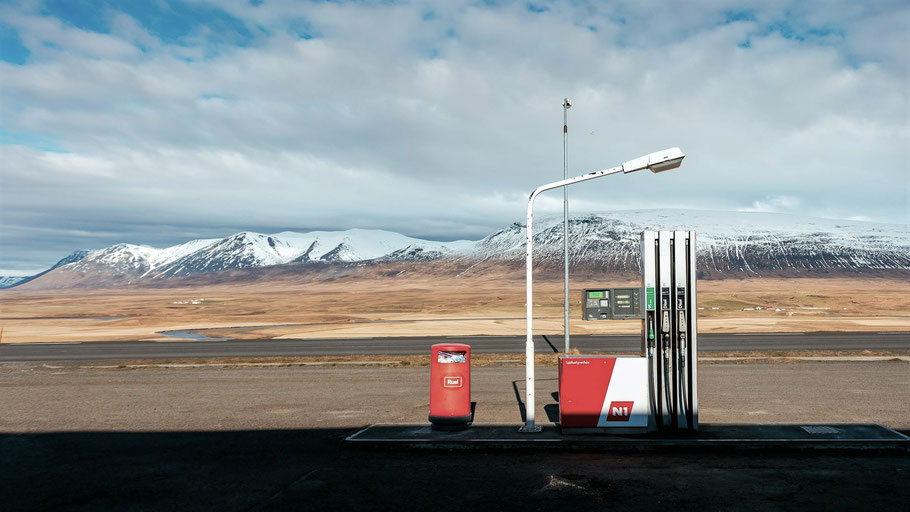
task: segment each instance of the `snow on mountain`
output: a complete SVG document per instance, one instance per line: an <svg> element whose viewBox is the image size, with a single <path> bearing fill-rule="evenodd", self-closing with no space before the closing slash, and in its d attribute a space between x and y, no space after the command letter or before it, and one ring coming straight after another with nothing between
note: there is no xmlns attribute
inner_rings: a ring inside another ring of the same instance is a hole
<svg viewBox="0 0 910 512"><path fill-rule="evenodd" d="M769 213L701 211L664 209L608 212L570 216L569 241L571 265L597 269L639 272L639 238L641 231L661 229L696 230L699 269L722 276L740 273L761 275L769 272L899 270L910 270L910 225L821 219ZM162 249L141 245L121 244L95 251L78 251L58 262L59 272L78 272L81 284L97 272L128 282L138 278L157 279L186 276L216 271L296 263L333 263L448 260L467 262L524 259L526 228L517 222L478 241L437 242L419 239L388 231L359 229L302 233L288 232L269 234L243 232L221 239L196 240ZM562 217L536 218L534 226L535 265L562 265ZM48 271L15 284L20 284L44 275Z"/></svg>
<svg viewBox="0 0 910 512"><path fill-rule="evenodd" d="M162 266L203 249L219 241L218 239L198 239L186 243L162 249L158 249L146 254L152 271Z"/></svg>
<svg viewBox="0 0 910 512"><path fill-rule="evenodd" d="M0 289L7 288L14 286L27 279L32 276L0 276Z"/></svg>
<svg viewBox="0 0 910 512"><path fill-rule="evenodd" d="M473 245L471 241L437 242L408 237L399 233L380 230L353 229L340 232L318 232L302 233L284 232L273 235L287 240L293 240L302 246L306 246L307 250L300 254L296 261L336 261L353 262L388 258L395 254L399 255L390 259L404 259L399 256L424 252L437 254L441 256L454 254Z"/></svg>
<svg viewBox="0 0 910 512"><path fill-rule="evenodd" d="M290 259L283 258L282 254L293 254L296 248L266 235L248 232L243 232L214 242L198 250L166 262L149 273L149 277L159 278L166 277L173 277L233 268L243 268L272 265L286 262Z"/></svg>
<svg viewBox="0 0 910 512"><path fill-rule="evenodd" d="M409 237L397 233L379 230L352 229L338 232L325 232L321 231L305 233L283 232L270 235L248 232L243 232L221 240L206 247L156 268L148 277L174 277L226 269L257 267L297 262L352 262L374 260L400 251L415 250L432 251L441 255L454 253L465 242L433 242Z"/></svg>
<svg viewBox="0 0 910 512"><path fill-rule="evenodd" d="M143 245L121 244L92 252L66 270L84 272L101 267L118 274L149 278L169 278L229 269L269 266L295 262L357 262L389 257L393 259L433 259L456 253L474 243L469 241L437 242L408 237L398 233L379 230L352 229L347 231L331 232L318 231L306 233L284 232L270 235L251 232L243 232L221 239L196 240L175 246L161 249Z"/></svg>
<svg viewBox="0 0 910 512"><path fill-rule="evenodd" d="M182 244L162 249L141 245L122 243L103 249L90 252L67 269L73 271L90 271L100 266L107 268L119 274L136 274L143 276L158 267L197 251L217 241L217 239L195 240Z"/></svg>
<svg viewBox="0 0 910 512"><path fill-rule="evenodd" d="M0 277L0 289L8 288L24 284L37 278L61 266L80 261L88 255L91 251L87 250L77 250L60 260L47 270L31 276L12 276Z"/></svg>
<svg viewBox="0 0 910 512"><path fill-rule="evenodd" d="M704 211L663 209L611 212L572 216L569 222L570 261L574 264L595 264L611 269L636 271L640 268L638 242L640 233L645 230L670 229L684 230L693 229L697 232L697 248L700 268L718 271L737 271L749 273L772 270L827 269L910 269L910 225L820 219L773 213ZM476 255L491 258L524 258L526 227L517 223L492 234L477 243ZM562 262L562 217L545 217L536 221L534 227L535 262Z"/></svg>
<svg viewBox="0 0 910 512"><path fill-rule="evenodd" d="M80 261L90 254L92 252L89 250L84 249L80 250L77 250L65 257L60 260L52 266L49 270L52 270L61 266Z"/></svg>

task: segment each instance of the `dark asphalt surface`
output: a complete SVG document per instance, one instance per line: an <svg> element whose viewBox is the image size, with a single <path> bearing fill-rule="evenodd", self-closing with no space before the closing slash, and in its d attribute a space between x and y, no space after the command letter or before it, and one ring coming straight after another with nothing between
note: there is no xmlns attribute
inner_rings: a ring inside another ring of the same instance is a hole
<svg viewBox="0 0 910 512"><path fill-rule="evenodd" d="M215 511L219 512L304 511L586 511L826 511L905 510L910 498L910 451L761 449L740 451L736 446L675 448L637 452L594 449L422 450L351 445L342 440L372 422L425 423L428 406L429 368L407 367L249 367L159 368L140 371L78 364L7 363L0 370L0 511ZM908 432L908 362L805 362L794 364L714 364L702 366L699 377L701 424L794 424L882 423ZM472 395L478 420L511 424L516 430L522 419L524 369L520 367L479 367L472 370ZM540 420L558 418L557 368L538 368Z"/></svg>
<svg viewBox="0 0 910 512"><path fill-rule="evenodd" d="M397 355L429 353L431 344L447 342L462 342L471 345L474 353L524 353L524 336L475 336L471 337L427 337L399 338L243 340L213 341L186 341L177 339L165 341L9 344L0 344L0 362L102 360L238 357L271 357L365 355ZM844 332L810 333L699 334L699 352L799 350L867 350L910 351L910 333ZM617 335L613 336L572 336L572 347L584 352L638 352L640 343L638 336ZM563 336L535 336L536 350L540 353L555 353L563 346Z"/></svg>
<svg viewBox="0 0 910 512"><path fill-rule="evenodd" d="M310 511L421 510L444 511L488 510L556 511L563 510L633 510L637 512L677 510L792 510L801 512L839 510L902 510L910 498L905 476L910 472L910 457L905 453L839 453L670 451L666 453L456 452L363 451L342 448L342 440L352 429L317 429L305 430L220 432L101 432L0 435L0 452L13 470L0 473L0 498L6 511L121 511Z"/></svg>

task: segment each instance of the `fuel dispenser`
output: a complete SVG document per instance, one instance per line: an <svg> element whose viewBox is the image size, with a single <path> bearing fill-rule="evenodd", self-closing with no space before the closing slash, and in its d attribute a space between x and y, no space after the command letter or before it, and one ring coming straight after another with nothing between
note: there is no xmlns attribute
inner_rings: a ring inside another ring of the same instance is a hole
<svg viewBox="0 0 910 512"><path fill-rule="evenodd" d="M697 383L697 343L695 241L695 231L644 231L641 236L642 294L644 298L641 355L648 359L651 419L655 429L672 429L697 430L698 418Z"/></svg>
<svg viewBox="0 0 910 512"><path fill-rule="evenodd" d="M563 431L582 432L636 433L676 430L696 431L698 427L695 231L644 231L641 236L642 287L635 295L639 302L642 325L641 344L641 357L583 356L564 356L559 358L559 383L560 423Z"/></svg>

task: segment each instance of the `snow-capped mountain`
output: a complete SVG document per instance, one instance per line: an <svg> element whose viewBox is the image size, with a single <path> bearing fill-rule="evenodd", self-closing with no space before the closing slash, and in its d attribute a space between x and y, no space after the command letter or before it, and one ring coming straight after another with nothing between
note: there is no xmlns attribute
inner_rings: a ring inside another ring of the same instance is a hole
<svg viewBox="0 0 910 512"><path fill-rule="evenodd" d="M194 240L177 246L160 249L142 245L122 244L91 252L66 270L83 273L104 268L117 274L139 278L155 279L177 277L229 269L260 267L297 262L353 262L373 260L387 256L397 259L407 259L408 255L427 253L439 257L453 254L461 248L470 246L472 241L436 242L407 237L398 233L376 230L353 229L339 232L314 232L306 233L284 232L270 235L250 232L243 232L221 239Z"/></svg>
<svg viewBox="0 0 910 512"><path fill-rule="evenodd" d="M67 269L79 272L89 271L99 268L106 268L118 274L135 274L143 278L156 268L195 252L217 242L217 239L201 239L162 249L147 246L122 243L103 249L90 252Z"/></svg>
<svg viewBox="0 0 910 512"><path fill-rule="evenodd" d="M682 230L694 229L697 233L698 267L705 270L759 274L763 271L840 269L847 270L880 269L910 269L910 225L822 219L772 213L703 211L662 209L658 210L638 210L571 216L569 223L570 261L574 264L595 264L609 269L638 271L640 267L638 243L640 233L645 230L671 229ZM522 224L514 224L490 235L477 243L477 253L493 258L524 258L526 230ZM536 262L563 261L563 226L561 217L547 217L534 222L534 250Z"/></svg>
<svg viewBox="0 0 910 512"><path fill-rule="evenodd" d="M243 232L212 243L196 251L157 266L150 272L150 277L174 277L226 269L257 267L296 262L352 262L372 260L391 254L412 251L429 251L441 256L454 253L465 242L433 242L408 237L397 233L378 230L353 229L340 232L312 232L306 233L284 232L270 235L248 232Z"/></svg>
<svg viewBox="0 0 910 512"><path fill-rule="evenodd" d="M77 262L86 256L92 251L86 250L77 250L60 260L48 269L40 273L29 276L14 276L0 277L0 289L8 288L24 284L44 275L61 266Z"/></svg>
<svg viewBox="0 0 910 512"><path fill-rule="evenodd" d="M569 226L570 257L573 267L612 271L639 272L639 234L645 230L668 229L697 230L698 269L718 277L741 274L754 275L838 271L910 271L910 225L821 219L769 213L700 211L660 209L611 212L571 216ZM163 249L125 243L94 251L77 251L44 273L14 283L14 287L52 272L57 286L91 285L94 275L107 284L182 277L218 271L290 264L331 264L446 261L459 263L452 268L466 268L478 262L520 261L524 259L526 226L516 223L477 241L442 242L423 240L388 231L356 229L346 231L266 234L243 232L221 239L196 240ZM534 226L534 253L536 266L562 266L562 217L536 218Z"/></svg>

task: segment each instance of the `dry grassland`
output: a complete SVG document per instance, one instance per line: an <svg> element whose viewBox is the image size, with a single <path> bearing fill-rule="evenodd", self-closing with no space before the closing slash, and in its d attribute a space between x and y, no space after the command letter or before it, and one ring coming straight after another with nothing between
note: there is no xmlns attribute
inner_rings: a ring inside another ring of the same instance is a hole
<svg viewBox="0 0 910 512"><path fill-rule="evenodd" d="M160 331L205 329L204 335L244 338L309 338L448 335L512 335L525 333L524 281L521 276L482 276L437 279L426 275L409 277L353 277L301 283L269 283L204 285L167 288L128 287L102 290L27 291L15 289L0 291L0 323L2 342L33 342L149 340L164 339ZM910 282L893 279L827 278L795 279L772 278L699 282L699 332L778 332L910 330ZM562 281L552 279L535 282L535 333L562 333ZM572 308L573 334L638 333L641 324L636 321L581 322L579 304ZM577 302L583 288L598 286L635 286L637 282L585 282L579 279L572 282L572 299ZM783 310L741 311L752 306L778 308Z"/></svg>

